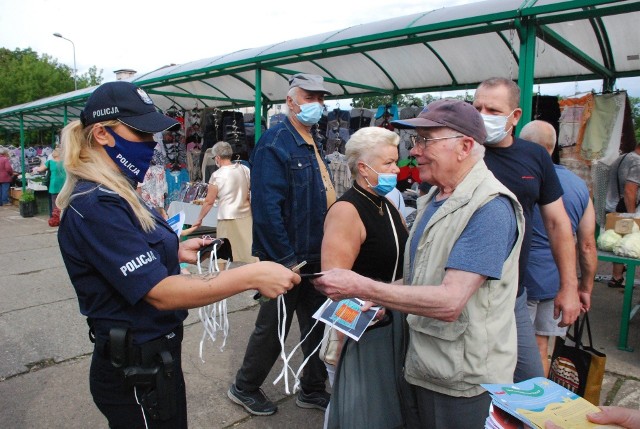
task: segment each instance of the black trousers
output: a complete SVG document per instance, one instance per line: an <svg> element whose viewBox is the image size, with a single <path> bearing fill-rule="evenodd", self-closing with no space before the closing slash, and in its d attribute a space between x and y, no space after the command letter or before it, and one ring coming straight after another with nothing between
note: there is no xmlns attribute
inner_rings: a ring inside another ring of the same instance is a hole
<svg viewBox="0 0 640 429"><path fill-rule="evenodd" d="M255 324L255 328L249 339L242 366L236 374L236 387L244 391L254 391L261 387L280 354L281 349L277 333L278 319L277 300L273 299L261 304ZM325 296L316 291L308 279L303 279L301 283L283 295L286 307L287 317L285 328L288 336L294 310L297 316L302 340L310 330L316 320L312 316L325 300ZM327 375L324 363L320 360L316 351L305 366L300 380L302 389L306 392L319 391L324 391ZM324 323L318 323L301 347L305 358L315 349L322 339L324 331ZM319 270L319 264L309 264L303 268L303 272L313 273Z"/></svg>
<svg viewBox="0 0 640 429"><path fill-rule="evenodd" d="M177 396L177 411L174 417L164 421L152 420L147 414L146 418L147 426L145 426L145 420L141 406L136 403L134 388L125 386L123 378L119 370L113 367L108 357L94 349L90 371L90 389L95 404L107 419L111 429L143 429L147 427L151 429L187 429L187 410L185 385L181 365L181 353L182 329L179 334L169 341L169 350L173 358L174 373L177 378L175 395ZM138 391L137 394L138 400L143 392Z"/></svg>

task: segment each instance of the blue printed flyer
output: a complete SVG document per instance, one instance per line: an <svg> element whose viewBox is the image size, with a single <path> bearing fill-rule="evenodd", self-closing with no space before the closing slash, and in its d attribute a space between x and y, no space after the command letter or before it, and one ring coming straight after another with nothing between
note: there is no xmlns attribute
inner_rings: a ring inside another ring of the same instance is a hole
<svg viewBox="0 0 640 429"><path fill-rule="evenodd" d="M532 428L545 428L545 421L551 421L558 426L564 429L599 428L615 428L620 427L615 425L599 425L589 422L585 416L590 413L598 412L599 408L576 394L546 378L536 377L519 383L491 384L481 384L491 395L493 405L507 412Z"/></svg>
<svg viewBox="0 0 640 429"><path fill-rule="evenodd" d="M180 211L180 212L168 219L167 218L167 222L174 232L180 237L181 233L185 220L185 213L184 211Z"/></svg>
<svg viewBox="0 0 640 429"><path fill-rule="evenodd" d="M380 307L372 307L364 313L361 308L365 301L358 299L347 299L339 301L333 301L329 299L316 311L313 317L337 329L356 341L358 341L366 329L371 323Z"/></svg>

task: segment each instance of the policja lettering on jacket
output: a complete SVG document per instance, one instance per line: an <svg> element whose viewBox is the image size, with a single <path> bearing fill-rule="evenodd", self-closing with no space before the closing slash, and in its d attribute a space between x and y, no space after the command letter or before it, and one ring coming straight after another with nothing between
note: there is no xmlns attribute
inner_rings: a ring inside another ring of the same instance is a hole
<svg viewBox="0 0 640 429"><path fill-rule="evenodd" d="M125 277L130 273L152 261L157 259L152 251L148 251L146 254L142 254L128 262L119 268Z"/></svg>

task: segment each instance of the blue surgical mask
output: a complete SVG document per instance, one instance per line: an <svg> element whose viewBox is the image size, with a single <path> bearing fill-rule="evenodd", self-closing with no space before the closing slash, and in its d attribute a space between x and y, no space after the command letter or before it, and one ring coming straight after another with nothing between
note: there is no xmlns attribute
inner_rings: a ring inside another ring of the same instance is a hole
<svg viewBox="0 0 640 429"><path fill-rule="evenodd" d="M317 124L321 118L324 108L324 106L318 102L307 103L300 105L294 101L294 103L300 107L301 111L296 114L297 119L305 126L311 126Z"/></svg>
<svg viewBox="0 0 640 429"><path fill-rule="evenodd" d="M370 166L365 163L366 166L377 174L378 178L378 183L374 186L365 178L366 181L370 188L371 188L380 196L384 196L390 192L394 189L397 183L397 175L392 173L379 173Z"/></svg>
<svg viewBox="0 0 640 429"><path fill-rule="evenodd" d="M492 145L500 143L512 130L513 126L506 130L505 129L508 118L516 111L514 110L508 116L496 115L492 115L480 114L482 116L487 134L484 144L487 145Z"/></svg>
<svg viewBox="0 0 640 429"><path fill-rule="evenodd" d="M130 141L118 135L109 127L104 128L114 137L115 143L113 147L106 145L104 147L108 155L118 166L123 173L130 178L138 182L143 182L147 171L154 153L154 149L157 144L155 141L135 142Z"/></svg>

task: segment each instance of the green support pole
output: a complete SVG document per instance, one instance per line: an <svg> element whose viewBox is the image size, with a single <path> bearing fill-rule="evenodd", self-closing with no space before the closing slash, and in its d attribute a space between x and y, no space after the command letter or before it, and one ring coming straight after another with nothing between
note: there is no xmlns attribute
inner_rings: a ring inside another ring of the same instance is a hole
<svg viewBox="0 0 640 429"><path fill-rule="evenodd" d="M25 143L24 124L24 120L23 115L24 114L20 113L20 135L21 157L21 165L22 175L21 179L22 185L22 192L24 193L26 190L26 179L25 148Z"/></svg>
<svg viewBox="0 0 640 429"><path fill-rule="evenodd" d="M66 104L64 107L63 124L65 127L68 123L68 109Z"/></svg>
<svg viewBox="0 0 640 429"><path fill-rule="evenodd" d="M261 78L261 69L257 67L255 78L255 108L254 117L255 143L257 143L261 136L262 109L262 101Z"/></svg>
<svg viewBox="0 0 640 429"><path fill-rule="evenodd" d="M532 101L534 81L535 50L536 42L536 34L534 22L532 17L528 17L520 26L520 40L521 38L519 57L519 72L518 81L521 91L520 107L522 108L522 116L516 128L516 135L518 135L522 127L531 121L532 109Z"/></svg>
<svg viewBox="0 0 640 429"><path fill-rule="evenodd" d="M616 79L614 78L608 79L610 78L607 78L603 79L603 91L613 91L614 87L615 87Z"/></svg>

